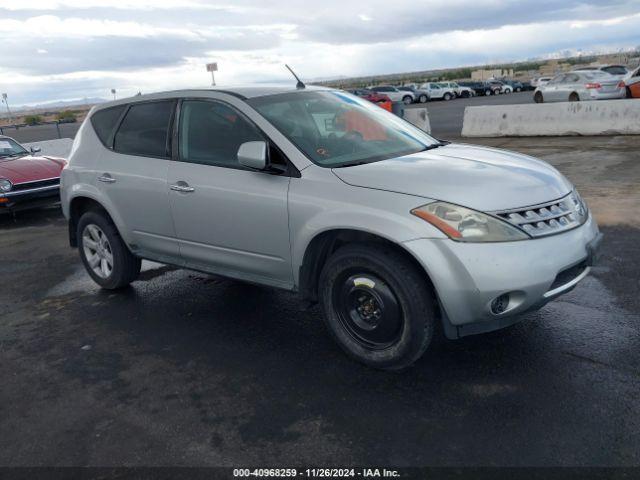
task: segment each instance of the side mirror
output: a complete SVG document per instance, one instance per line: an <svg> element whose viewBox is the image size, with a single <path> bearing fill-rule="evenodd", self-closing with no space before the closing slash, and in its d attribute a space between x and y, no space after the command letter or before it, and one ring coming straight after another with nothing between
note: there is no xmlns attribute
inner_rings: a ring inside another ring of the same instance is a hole
<svg viewBox="0 0 640 480"><path fill-rule="evenodd" d="M36 147L32 146L31 148L30 146L30 152L33 154L41 152L41 147Z"/></svg>
<svg viewBox="0 0 640 480"><path fill-rule="evenodd" d="M241 144L237 153L238 162L242 165L256 170L265 170L267 167L267 143L263 141L252 141Z"/></svg>

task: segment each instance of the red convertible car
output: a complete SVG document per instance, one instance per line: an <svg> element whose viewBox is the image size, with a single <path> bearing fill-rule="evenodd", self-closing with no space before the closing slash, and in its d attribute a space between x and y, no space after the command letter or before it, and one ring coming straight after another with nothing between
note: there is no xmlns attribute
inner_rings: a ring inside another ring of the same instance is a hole
<svg viewBox="0 0 640 480"><path fill-rule="evenodd" d="M40 151L39 147L28 150L10 137L0 136L0 214L59 202L59 188L61 171L66 163L65 159L46 156L34 156Z"/></svg>

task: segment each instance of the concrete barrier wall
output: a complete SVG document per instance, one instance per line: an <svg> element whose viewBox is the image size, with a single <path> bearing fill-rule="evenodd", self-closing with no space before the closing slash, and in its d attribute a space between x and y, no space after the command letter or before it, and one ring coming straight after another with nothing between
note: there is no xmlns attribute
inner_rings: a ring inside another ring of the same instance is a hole
<svg viewBox="0 0 640 480"><path fill-rule="evenodd" d="M538 104L506 105L465 107L462 136L467 137L535 136L603 135L640 134L640 100L628 99L630 100L616 100Z"/></svg>
<svg viewBox="0 0 640 480"><path fill-rule="evenodd" d="M36 155L46 155L65 158L65 160L69 156L73 142L73 140L68 138L61 138L63 139L58 139L43 141L25 143L21 144L27 148L34 147L40 147L42 151Z"/></svg>
<svg viewBox="0 0 640 480"><path fill-rule="evenodd" d="M408 121L417 127L428 133L432 132L431 131L427 108L421 107L419 108L409 108L404 110L404 119Z"/></svg>

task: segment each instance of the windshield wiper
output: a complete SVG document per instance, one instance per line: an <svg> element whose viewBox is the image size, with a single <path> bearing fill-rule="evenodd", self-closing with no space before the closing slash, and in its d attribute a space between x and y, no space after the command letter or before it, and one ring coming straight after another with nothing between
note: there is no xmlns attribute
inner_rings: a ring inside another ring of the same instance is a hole
<svg viewBox="0 0 640 480"><path fill-rule="evenodd" d="M430 150L444 146L445 146L451 143L447 141L438 141L438 143L435 143L427 146L423 149L420 151L425 151Z"/></svg>

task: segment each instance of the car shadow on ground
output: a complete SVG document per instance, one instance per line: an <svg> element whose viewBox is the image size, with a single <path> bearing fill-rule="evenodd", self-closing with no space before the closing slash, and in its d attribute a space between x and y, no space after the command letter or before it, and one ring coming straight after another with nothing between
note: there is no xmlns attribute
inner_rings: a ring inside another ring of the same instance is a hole
<svg viewBox="0 0 640 480"><path fill-rule="evenodd" d="M64 219L60 205L53 205L48 207L29 210L22 210L14 213L10 212L3 212L0 216L0 230L9 230L27 227L34 227L50 225Z"/></svg>

